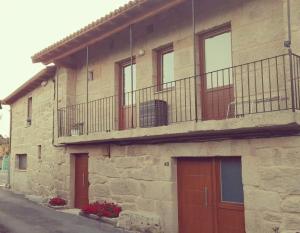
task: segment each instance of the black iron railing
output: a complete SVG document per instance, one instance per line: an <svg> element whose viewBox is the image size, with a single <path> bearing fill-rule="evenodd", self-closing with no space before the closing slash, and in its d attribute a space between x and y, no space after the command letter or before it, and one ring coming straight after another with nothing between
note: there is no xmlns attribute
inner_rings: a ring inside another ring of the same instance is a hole
<svg viewBox="0 0 300 233"><path fill-rule="evenodd" d="M58 109L58 122L59 136L65 136L78 135L99 132L106 132L136 128L154 127L168 125L175 123L199 120L218 120L245 116L251 114L289 110L294 111L300 108L300 84L299 80L300 62L300 57L294 54L285 54L240 65L174 81L160 85L142 88L131 92L99 99Z"/></svg>

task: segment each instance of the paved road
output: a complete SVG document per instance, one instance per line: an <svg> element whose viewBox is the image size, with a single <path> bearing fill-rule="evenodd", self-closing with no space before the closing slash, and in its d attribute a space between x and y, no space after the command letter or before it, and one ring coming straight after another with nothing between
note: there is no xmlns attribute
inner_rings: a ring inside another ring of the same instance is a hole
<svg viewBox="0 0 300 233"><path fill-rule="evenodd" d="M97 221L78 216L60 212L54 210L37 204L24 199L22 195L18 195L2 189L0 187L0 233L126 233L125 231L114 228L108 224L100 223Z"/></svg>

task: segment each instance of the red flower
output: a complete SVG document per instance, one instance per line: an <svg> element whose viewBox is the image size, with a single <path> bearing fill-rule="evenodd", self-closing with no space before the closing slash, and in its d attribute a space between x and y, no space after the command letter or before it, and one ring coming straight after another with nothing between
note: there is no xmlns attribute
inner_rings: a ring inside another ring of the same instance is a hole
<svg viewBox="0 0 300 233"><path fill-rule="evenodd" d="M66 205L66 201L63 199L59 197L55 197L55 198L50 199L49 204L53 206L62 206Z"/></svg>
<svg viewBox="0 0 300 233"><path fill-rule="evenodd" d="M97 202L93 202L95 203L91 203L85 206L81 209L83 213L89 214L93 214L97 215L101 217L102 216L110 218L113 218L118 217L122 209L121 207L114 203L110 203L104 202L101 203Z"/></svg>

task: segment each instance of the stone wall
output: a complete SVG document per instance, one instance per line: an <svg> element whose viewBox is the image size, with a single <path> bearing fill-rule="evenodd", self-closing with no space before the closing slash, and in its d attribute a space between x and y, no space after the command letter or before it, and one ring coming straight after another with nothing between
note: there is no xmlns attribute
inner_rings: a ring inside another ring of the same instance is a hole
<svg viewBox="0 0 300 233"><path fill-rule="evenodd" d="M47 197L52 196L58 193L58 190L65 190L65 184L64 182L65 176L59 171L64 170L65 160L63 155L64 147L57 147L53 145L53 135L54 97L54 82L50 79L45 87L41 86L14 102L11 107L12 109L12 134L11 169L11 185L13 190L24 193L38 195ZM18 170L16 164L16 154L27 154L27 170ZM27 119L27 101L29 97L32 97L32 125L28 126L26 121ZM39 156L39 151L38 146L41 146L41 153Z"/></svg>
<svg viewBox="0 0 300 233"><path fill-rule="evenodd" d="M103 200L110 200L120 203L125 210L150 214L160 218L162 228L165 233L174 233L178 232L177 209L176 157L183 157L237 156L242 156L242 174L244 189L246 227L247 233L259 233L272 232L272 227L279 226L282 232L292 232L300 229L300 187L299 183L300 177L300 137L286 137L281 138L238 140L231 140L212 142L171 143L155 145L141 145L121 146L111 145L110 154L107 146L70 146L67 150L67 154L89 153L89 179L91 184L89 191L90 201Z"/></svg>
<svg viewBox="0 0 300 233"><path fill-rule="evenodd" d="M89 153L89 178L90 184L89 195L90 201L103 200L111 200L120 203L124 210L145 214L158 218L164 233L178 233L177 198L177 172L176 157L242 156L243 181L244 187L246 227L247 233L263 233L272 232L272 227L279 226L283 233L293 233L300 228L300 174L300 137L294 137L203 142L170 143L151 145L138 145L122 146L106 144L98 145L62 146L56 145L57 123L55 108L54 83L50 79L46 87L39 87L32 92L16 101L12 106L12 123L11 182L13 190L47 197L58 195L68 199L71 206L74 200L74 167L73 158L76 153ZM196 1L197 19L196 32L200 33L215 26L231 22L232 28L233 62L238 64L287 52L282 45L286 37L284 1L264 0L240 1L236 0L224 1L206 1ZM140 49L145 49L145 55L137 58L137 65L138 88L152 85L155 78L155 68L152 62L154 49L171 42L174 42L176 70L175 75L177 79L193 75L192 31L190 13L190 6L187 2L183 7L174 9L164 14L135 25L134 32L134 54ZM91 56L90 67L95 76L90 87L89 99L91 100L115 94L117 84L116 73L116 62L129 57L128 33L125 31L109 39L114 39L114 47L109 49L110 40L91 47ZM86 68L82 65L76 70L60 68L58 74L59 78L58 103L59 107L86 101ZM27 171L16 170L15 163L16 154L27 154ZM27 99L30 95L33 99L33 116L31 127L26 126ZM144 28L153 23L155 31L149 35L145 35ZM298 27L295 23L293 30L296 39ZM38 154L38 145L41 145L41 159ZM82 60L85 56L79 53L78 55ZM298 3L294 0L293 5Z"/></svg>

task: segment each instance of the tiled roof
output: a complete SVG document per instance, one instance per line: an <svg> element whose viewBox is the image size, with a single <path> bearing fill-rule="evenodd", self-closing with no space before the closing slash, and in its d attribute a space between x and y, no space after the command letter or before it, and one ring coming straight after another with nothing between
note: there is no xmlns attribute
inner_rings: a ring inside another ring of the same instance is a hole
<svg viewBox="0 0 300 233"><path fill-rule="evenodd" d="M104 23L109 21L118 15L130 10L131 9L138 6L143 3L152 0L133 0L113 11L104 16L97 20L89 24L83 28L73 33L59 41L44 49L32 56L33 61L34 60L41 55L50 51L74 39L96 28L100 25Z"/></svg>
<svg viewBox="0 0 300 233"><path fill-rule="evenodd" d="M37 87L40 86L43 81L47 80L55 75L56 70L56 66L48 66L42 70L35 75L30 79L22 85L7 97L3 100L2 99L1 103L9 105L11 104L21 97L25 95Z"/></svg>
<svg viewBox="0 0 300 233"><path fill-rule="evenodd" d="M79 51L84 45L88 44L92 44L96 42L100 37L104 38L106 34L112 33L118 29L124 27L129 22L135 22L140 19L149 17L154 15L161 11L164 11L186 0L133 0L115 10L101 18L95 21L83 28L70 35L48 47L44 49L32 56L32 60L34 63L38 62L42 62L45 64L49 64L60 58L71 54L76 51Z"/></svg>

